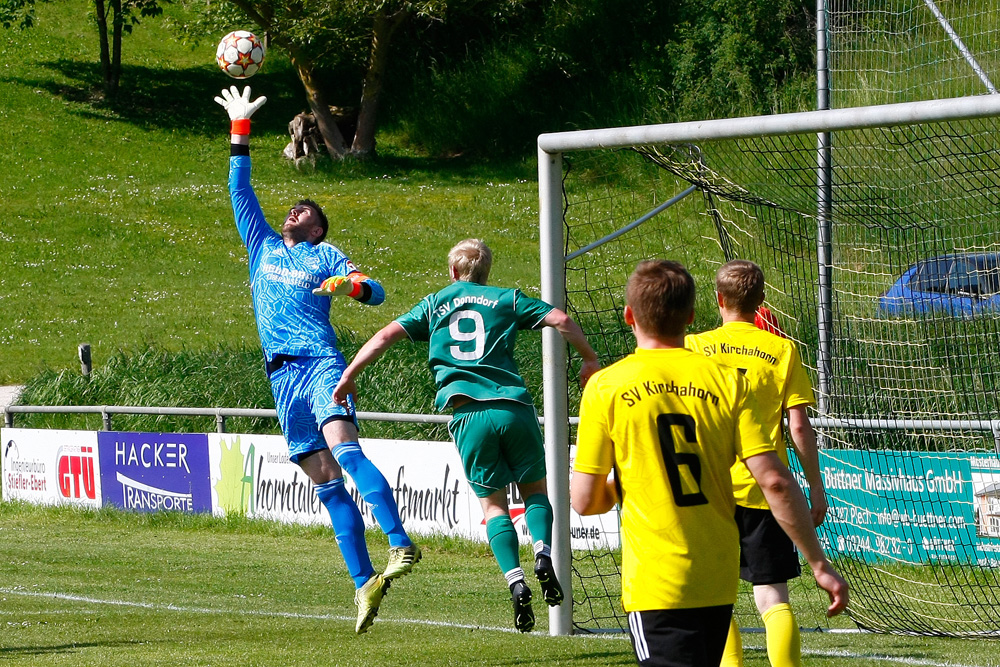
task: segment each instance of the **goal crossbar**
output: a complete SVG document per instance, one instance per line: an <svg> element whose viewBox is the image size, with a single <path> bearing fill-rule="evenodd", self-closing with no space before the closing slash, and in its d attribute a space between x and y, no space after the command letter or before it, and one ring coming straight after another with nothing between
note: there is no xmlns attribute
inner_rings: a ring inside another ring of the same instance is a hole
<svg viewBox="0 0 1000 667"><path fill-rule="evenodd" d="M815 133L969 119L1000 115L1000 95L981 95L967 97L904 103L748 117L553 133L539 135L537 142L539 150L551 154L582 150L625 147L661 143L686 143L724 139L739 139L753 137Z"/></svg>

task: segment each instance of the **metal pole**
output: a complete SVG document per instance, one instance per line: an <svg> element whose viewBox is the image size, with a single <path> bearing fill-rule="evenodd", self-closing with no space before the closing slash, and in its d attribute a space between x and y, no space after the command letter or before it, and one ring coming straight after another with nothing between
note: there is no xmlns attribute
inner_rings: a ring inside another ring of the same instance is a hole
<svg viewBox="0 0 1000 667"><path fill-rule="evenodd" d="M966 46L961 38L953 28L950 23L937 6L934 0L925 0L925 3L938 21L960 53L973 70L980 80L986 87L990 94L997 94L998 92L986 73Z"/></svg>
<svg viewBox="0 0 1000 667"><path fill-rule="evenodd" d="M1000 96L978 95L955 98L769 115L592 130L582 130L543 134L538 137L538 147L551 154L602 148L628 147L637 145L691 143L719 140L829 132L844 129L862 129L1000 116Z"/></svg>
<svg viewBox="0 0 1000 667"><path fill-rule="evenodd" d="M572 607L569 489L569 451L566 343L555 329L546 326L542 332L544 430L548 493L553 509L552 560L558 579L562 582L565 598L561 605L549 608L549 633L554 636L572 634ZM560 153L550 154L538 149L538 162L540 225L541 298L557 308L565 309L565 273L561 183L562 173L562 157Z"/></svg>
<svg viewBox="0 0 1000 667"><path fill-rule="evenodd" d="M619 237L646 222L667 209L685 198L697 190L697 186L692 185L682 192L656 207L632 222L606 236L591 243L584 247L570 253L565 258L565 262L567 263L579 256L583 255L598 247Z"/></svg>
<svg viewBox="0 0 1000 667"><path fill-rule="evenodd" d="M832 286L832 234L831 219L832 197L832 173L831 132L819 132L818 136L817 193L817 226L818 303L817 307L818 342L817 359L818 387L817 408L820 415L828 414L831 370ZM830 103L826 0L817 0L817 106L819 110L829 110Z"/></svg>

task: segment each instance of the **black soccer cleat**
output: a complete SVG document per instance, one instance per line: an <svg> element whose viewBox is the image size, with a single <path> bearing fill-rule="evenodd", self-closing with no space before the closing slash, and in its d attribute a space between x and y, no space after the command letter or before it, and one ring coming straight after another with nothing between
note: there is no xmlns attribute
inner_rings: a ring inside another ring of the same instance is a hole
<svg viewBox="0 0 1000 667"><path fill-rule="evenodd" d="M523 633L530 632L533 628L535 624L535 617L531 604L532 594L525 581L521 579L510 585L514 615L514 625L517 630Z"/></svg>
<svg viewBox="0 0 1000 667"><path fill-rule="evenodd" d="M538 555L535 562L534 573L540 584L543 598L547 605L552 606L557 606L563 601L564 597L563 591L556 576L550 557L543 555Z"/></svg>

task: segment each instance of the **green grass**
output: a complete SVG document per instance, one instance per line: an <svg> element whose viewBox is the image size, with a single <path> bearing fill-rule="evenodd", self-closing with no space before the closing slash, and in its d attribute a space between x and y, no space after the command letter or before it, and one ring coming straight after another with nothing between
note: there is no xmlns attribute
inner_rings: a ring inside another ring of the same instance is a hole
<svg viewBox="0 0 1000 667"><path fill-rule="evenodd" d="M91 406L102 405L193 407L227 407L275 409L270 386L263 371L260 348L219 346L202 349L186 347L174 352L158 348L115 353L85 379L77 369L65 370L46 369L28 380L17 402L23 405ZM360 411L434 414L435 387L427 365L427 343L401 342L363 372L358 393ZM214 417L194 417L114 415L112 425L115 430L158 432L213 432L216 428ZM101 415L32 413L14 415L14 426L26 428L103 429ZM365 437L409 438L449 441L446 426L364 421L362 433ZM541 397L541 339L537 333L525 332L517 338L516 355L529 390L535 397ZM227 431L238 433L279 433L275 419L238 417L227 420ZM349 331L340 330L339 340L342 351L350 358L364 340Z"/></svg>
<svg viewBox="0 0 1000 667"><path fill-rule="evenodd" d="M226 186L229 153L226 115L212 98L233 82L215 69L209 43L190 50L175 43L156 20L144 21L124 43L123 102L112 104L100 100L95 37L85 20L88 3L83 0L39 4L37 27L27 31L4 31L0 51L6 65L0 77L0 151L6 158L0 194L5 214L0 220L0 344L19 353L0 355L0 383L22 383L44 368L75 368L77 344L91 343L95 365L104 364L120 350L141 351L152 345L168 351L258 345L246 277L247 257L233 224ZM497 259L493 280L538 294L537 191L533 181L533 163L515 161L501 166L417 157L389 143L381 144L382 158L370 164L321 162L316 169L298 171L281 156L290 118L307 106L292 68L275 52L266 71L252 80L255 93L268 95L269 103L254 117L254 182L266 216L274 224L293 200L310 196L325 207L332 224L329 239L387 288L387 302L374 312L354 303L337 303L332 314L335 324L367 335L408 308L419 298L447 284L445 253L459 239L479 235L492 245ZM182 11L170 4L167 13Z"/></svg>
<svg viewBox="0 0 1000 667"><path fill-rule="evenodd" d="M174 43L156 21L145 21L125 43L124 99L113 104L100 100L95 41L84 0L40 4L38 27L29 32L4 32L0 81L0 145L6 166L0 189L5 214L0 220L0 345L0 383L29 382L22 403L273 406L261 368L246 278L245 252L234 230L225 186L228 152L225 115L211 98L231 82L214 69L210 42L189 50ZM148 517L34 508L0 504L3 636L0 660L33 665L58 664L633 664L622 639L553 639L507 633L508 602L486 547L444 539L429 540L428 556L419 573L395 586L372 636L353 637L351 590L329 531L195 517ZM376 310L338 302L332 315L348 354L370 333L446 282L444 254L455 241L470 235L486 238L497 255L493 281L538 293L537 193L533 154L499 163L427 158L407 143L405 122L379 136L380 159L371 163L329 164L299 172L280 157L289 118L306 107L299 85L280 53L272 53L266 71L251 82L270 101L254 119L254 178L266 215L275 223L291 200L310 196L328 208L332 240L388 288L389 300ZM863 635L809 634L803 639L808 664L996 665L990 643ZM428 412L431 393L421 347L401 346L364 376L361 409ZM116 429L213 431L211 421L116 417ZM17 426L99 428L94 417L18 416ZM537 336L526 335L519 356L536 396L540 377ZM79 376L75 347L82 341L94 346L95 374L88 382ZM714 267L699 261L700 245L690 243L690 263L704 285ZM747 635L749 665L765 665L760 636ZM272 422L232 420L230 431L275 430ZM381 426L365 434L408 437L410 426ZM715 313L709 302L698 317ZM638 214L652 206L639 201Z"/></svg>
<svg viewBox="0 0 1000 667"><path fill-rule="evenodd" d="M187 665L227 665L514 664L517 655L549 664L629 664L625 643L553 641L545 640L546 616L539 613L540 632L526 637L507 631L510 609L504 582L485 546L431 538L425 540L424 559L414 574L393 584L374 629L364 637L354 635L353 584L344 569L331 530L167 514L141 515L29 507L8 503L0 506L5 547L2 565L5 632L0 643L0 658L16 664ZM387 547L384 538L370 537L374 561L383 566Z"/></svg>
<svg viewBox="0 0 1000 667"><path fill-rule="evenodd" d="M285 666L323 664L348 665L634 665L629 644L622 636L548 637L546 612L538 606L536 632L524 636L510 631L509 595L486 545L441 537L423 537L424 558L412 574L394 583L371 632L363 637L354 635L353 589L329 529L195 515L143 514L42 507L0 502L0 536L4 544L0 565L0 622L0 661L14 665L101 665L107 667L141 665ZM996 665L993 643L874 635L804 633L802 642L807 664L820 666L933 665ZM745 635L747 667L766 666L761 634ZM383 565L387 544L379 533L368 536L376 567Z"/></svg>

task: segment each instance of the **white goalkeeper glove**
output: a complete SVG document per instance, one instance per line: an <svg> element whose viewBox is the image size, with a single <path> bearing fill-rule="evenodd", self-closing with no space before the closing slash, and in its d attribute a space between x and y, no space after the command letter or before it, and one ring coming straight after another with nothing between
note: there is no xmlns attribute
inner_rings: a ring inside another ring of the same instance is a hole
<svg viewBox="0 0 1000 667"><path fill-rule="evenodd" d="M226 110L231 121L231 134L249 135L249 119L267 100L266 96L261 96L251 102L250 98L251 90L249 86L245 87L241 96L235 84L228 89L222 89L221 96L217 96L213 99Z"/></svg>

